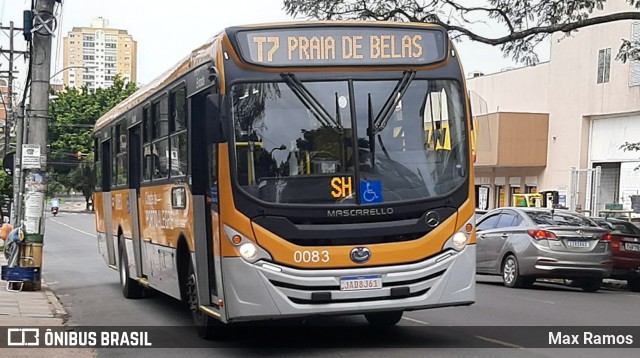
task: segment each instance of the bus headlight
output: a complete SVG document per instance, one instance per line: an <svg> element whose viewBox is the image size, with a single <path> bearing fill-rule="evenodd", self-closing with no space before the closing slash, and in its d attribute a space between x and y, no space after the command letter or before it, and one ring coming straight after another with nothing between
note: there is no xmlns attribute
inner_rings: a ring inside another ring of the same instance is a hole
<svg viewBox="0 0 640 358"><path fill-rule="evenodd" d="M260 246L238 231L224 224L223 228L228 239L240 256L246 261L252 263L262 259L272 260L270 254L262 248Z"/></svg>
<svg viewBox="0 0 640 358"><path fill-rule="evenodd" d="M452 240L453 245L456 250L462 250L466 245L468 241L468 238L466 234L462 232L458 232L453 235Z"/></svg>
<svg viewBox="0 0 640 358"><path fill-rule="evenodd" d="M239 247L238 251L243 258L248 261L252 261L255 260L258 254L258 249L256 245L250 242L248 242L243 244Z"/></svg>

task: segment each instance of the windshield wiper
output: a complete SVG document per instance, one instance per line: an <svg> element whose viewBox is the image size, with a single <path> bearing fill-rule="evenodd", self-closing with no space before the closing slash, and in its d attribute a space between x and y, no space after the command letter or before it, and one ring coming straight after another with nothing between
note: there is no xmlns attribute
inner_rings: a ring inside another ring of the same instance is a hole
<svg viewBox="0 0 640 358"><path fill-rule="evenodd" d="M367 131L370 137L375 135L383 130L386 126L393 112L404 95L410 84L415 77L417 71L411 70L403 72L403 76L397 84L373 122L373 127L370 125Z"/></svg>
<svg viewBox="0 0 640 358"><path fill-rule="evenodd" d="M339 121L331 116L326 110L298 79L294 74L288 73L280 73L285 82L307 109L309 109L322 125L326 127L331 127L339 133L342 134L343 128ZM336 110L338 114L338 109L336 109Z"/></svg>
<svg viewBox="0 0 640 358"><path fill-rule="evenodd" d="M387 99L381 110L374 120L373 115L373 110L370 92L368 95L368 124L367 133L369 141L369 149L373 169L375 166L375 136L385 128L393 112L402 98L412 80L414 79L416 72L411 70L403 72L403 76L397 84L391 94ZM382 139L378 136L382 149L386 156L390 158L382 143Z"/></svg>

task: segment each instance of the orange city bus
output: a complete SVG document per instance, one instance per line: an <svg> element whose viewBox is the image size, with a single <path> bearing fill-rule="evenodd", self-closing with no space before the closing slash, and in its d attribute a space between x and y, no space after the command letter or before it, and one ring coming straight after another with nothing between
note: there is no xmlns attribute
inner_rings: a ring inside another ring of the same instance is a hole
<svg viewBox="0 0 640 358"><path fill-rule="evenodd" d="M305 22L229 27L99 119L94 129L97 184L95 203L99 250L111 268L119 271L124 297L140 297L146 286L186 302L202 336L211 336L222 323L321 315L364 314L369 323L390 325L399 322L404 311L473 304L475 297L475 252L474 187L469 103L459 57L445 30L435 25L381 22Z"/></svg>

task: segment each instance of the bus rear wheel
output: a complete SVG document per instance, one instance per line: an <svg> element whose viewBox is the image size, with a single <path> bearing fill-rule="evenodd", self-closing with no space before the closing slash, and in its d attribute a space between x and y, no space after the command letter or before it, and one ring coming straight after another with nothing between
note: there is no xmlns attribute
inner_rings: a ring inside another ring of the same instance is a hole
<svg viewBox="0 0 640 358"><path fill-rule="evenodd" d="M366 313L365 317L369 324L379 326L389 326L396 325L401 319L403 315L403 311L387 311L385 312L376 312Z"/></svg>
<svg viewBox="0 0 640 358"><path fill-rule="evenodd" d="M198 295L198 289L195 271L192 263L190 261L186 284L186 293L187 303L199 336L204 339L208 340L212 340L222 327L222 323L218 321L201 310Z"/></svg>

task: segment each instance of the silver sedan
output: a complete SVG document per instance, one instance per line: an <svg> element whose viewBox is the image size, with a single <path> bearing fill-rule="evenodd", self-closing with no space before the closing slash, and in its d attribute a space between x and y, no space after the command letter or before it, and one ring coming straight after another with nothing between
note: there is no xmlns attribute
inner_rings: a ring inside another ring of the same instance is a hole
<svg viewBox="0 0 640 358"><path fill-rule="evenodd" d="M594 292L599 289L603 279L611 274L612 266L612 253L607 230L603 229L591 220L577 213L543 208L496 208L483 216L477 225L477 273L502 275L505 287L524 287L531 286L537 278L558 278L571 279L586 292Z"/></svg>

